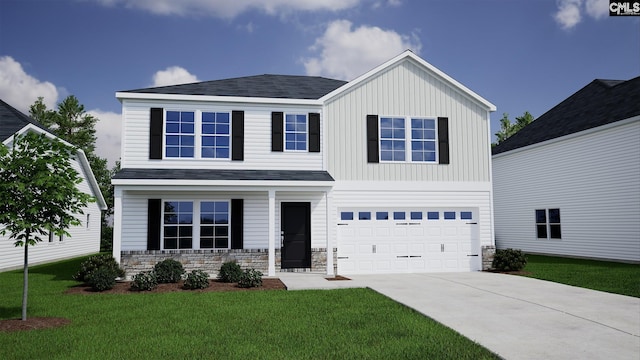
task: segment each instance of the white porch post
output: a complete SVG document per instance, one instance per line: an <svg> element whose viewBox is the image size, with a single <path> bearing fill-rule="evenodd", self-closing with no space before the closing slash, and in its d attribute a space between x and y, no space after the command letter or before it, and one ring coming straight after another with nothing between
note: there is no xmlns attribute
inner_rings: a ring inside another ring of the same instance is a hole
<svg viewBox="0 0 640 360"><path fill-rule="evenodd" d="M121 261L122 223L122 194L123 192L121 188L115 185L114 190L114 204L113 227L113 232L112 255L119 264Z"/></svg>
<svg viewBox="0 0 640 360"><path fill-rule="evenodd" d="M325 201L326 223L326 267L327 275L331 276L335 275L334 273L333 258L333 239L332 224L334 223L332 213L333 215L332 203L331 199L332 197L329 191L325 191Z"/></svg>
<svg viewBox="0 0 640 360"><path fill-rule="evenodd" d="M275 246L276 242L275 225L275 190L269 190L268 193L268 276L275 276Z"/></svg>

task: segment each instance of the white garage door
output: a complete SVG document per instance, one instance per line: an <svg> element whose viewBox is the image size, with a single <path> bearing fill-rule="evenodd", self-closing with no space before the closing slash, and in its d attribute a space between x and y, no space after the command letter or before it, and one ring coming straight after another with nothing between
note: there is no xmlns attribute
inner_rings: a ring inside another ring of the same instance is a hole
<svg viewBox="0 0 640 360"><path fill-rule="evenodd" d="M481 265L477 215L477 209L340 209L338 213L338 274L408 273L429 272L454 272L480 270Z"/></svg>

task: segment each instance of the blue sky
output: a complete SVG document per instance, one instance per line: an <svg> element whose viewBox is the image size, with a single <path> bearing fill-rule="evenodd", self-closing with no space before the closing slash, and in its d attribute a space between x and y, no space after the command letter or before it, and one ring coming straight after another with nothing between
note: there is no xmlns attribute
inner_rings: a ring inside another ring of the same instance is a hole
<svg viewBox="0 0 640 360"><path fill-rule="evenodd" d="M76 95L89 112L99 117L97 152L112 163L119 157L120 104L115 98L116 91L159 85L271 73L276 74L317 75L350 80L409 48L433 65L496 105L498 110L492 114L492 134L499 129L499 120L506 111L512 119L529 110L536 118L596 78L627 80L640 75L640 17L609 17L607 0L180 0L0 0L0 98L24 112L40 95L51 108L69 94Z"/></svg>

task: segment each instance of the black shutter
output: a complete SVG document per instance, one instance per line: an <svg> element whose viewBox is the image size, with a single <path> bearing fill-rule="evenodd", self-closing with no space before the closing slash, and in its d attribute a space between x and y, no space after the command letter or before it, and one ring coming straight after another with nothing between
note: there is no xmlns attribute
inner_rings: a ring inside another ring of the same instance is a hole
<svg viewBox="0 0 640 360"><path fill-rule="evenodd" d="M309 152L320 152L320 113L309 113Z"/></svg>
<svg viewBox="0 0 640 360"><path fill-rule="evenodd" d="M163 123L163 108L150 108L150 136L149 159L162 159L162 145Z"/></svg>
<svg viewBox="0 0 640 360"><path fill-rule="evenodd" d="M148 215L147 246L147 250L160 250L161 220L161 199L148 199Z"/></svg>
<svg viewBox="0 0 640 360"><path fill-rule="evenodd" d="M439 160L439 164L450 164L449 144L448 117L438 117L438 144Z"/></svg>
<svg viewBox="0 0 640 360"><path fill-rule="evenodd" d="M243 199L231 199L231 225L231 230L231 249L243 249Z"/></svg>
<svg viewBox="0 0 640 360"><path fill-rule="evenodd" d="M243 161L244 157L244 111L232 111L232 127L231 131L232 141L232 149L231 160Z"/></svg>
<svg viewBox="0 0 640 360"><path fill-rule="evenodd" d="M378 115L367 115L367 132L366 136L367 140L367 159L368 163L379 163L379 152L378 129Z"/></svg>
<svg viewBox="0 0 640 360"><path fill-rule="evenodd" d="M283 152L283 122L284 116L283 112L272 112L272 152Z"/></svg>

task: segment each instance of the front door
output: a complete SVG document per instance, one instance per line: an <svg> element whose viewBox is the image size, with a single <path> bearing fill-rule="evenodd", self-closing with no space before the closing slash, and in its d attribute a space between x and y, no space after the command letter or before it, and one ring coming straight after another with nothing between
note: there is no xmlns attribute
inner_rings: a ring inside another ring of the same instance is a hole
<svg viewBox="0 0 640 360"><path fill-rule="evenodd" d="M311 247L310 224L310 203L306 202L283 202L281 205L281 234L282 238L281 261L281 266L283 269L290 268L311 268Z"/></svg>

